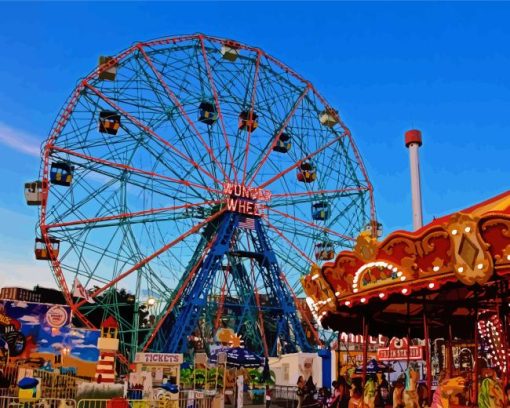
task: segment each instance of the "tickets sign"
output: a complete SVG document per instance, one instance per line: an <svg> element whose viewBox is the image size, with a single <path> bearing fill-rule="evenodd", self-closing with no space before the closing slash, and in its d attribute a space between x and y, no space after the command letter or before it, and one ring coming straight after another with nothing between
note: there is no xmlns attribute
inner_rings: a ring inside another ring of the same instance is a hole
<svg viewBox="0 0 510 408"><path fill-rule="evenodd" d="M140 363L149 365L162 364L181 364L183 361L183 354L161 353L136 353L134 363Z"/></svg>

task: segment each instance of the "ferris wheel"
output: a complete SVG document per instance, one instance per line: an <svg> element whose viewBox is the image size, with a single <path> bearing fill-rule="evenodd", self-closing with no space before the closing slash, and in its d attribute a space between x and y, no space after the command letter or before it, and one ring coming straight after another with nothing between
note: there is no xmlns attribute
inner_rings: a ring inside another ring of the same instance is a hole
<svg viewBox="0 0 510 408"><path fill-rule="evenodd" d="M310 349L312 330L298 299L301 292L300 277L309 271L312 264L332 260L337 252L352 245L357 234L375 219L372 188L350 131L310 83L261 49L233 41L197 34L138 43L115 56L101 57L99 67L79 83L58 116L44 147L40 181L25 185L28 204L40 205L40 236L36 238L36 258L50 261L56 279L75 315L92 328L95 317L113 315L119 322L121 341L131 355L138 350L185 352L199 340L206 349L219 329L229 327L244 339L245 346L268 355ZM87 289L86 299L73 297L73 282Z"/></svg>

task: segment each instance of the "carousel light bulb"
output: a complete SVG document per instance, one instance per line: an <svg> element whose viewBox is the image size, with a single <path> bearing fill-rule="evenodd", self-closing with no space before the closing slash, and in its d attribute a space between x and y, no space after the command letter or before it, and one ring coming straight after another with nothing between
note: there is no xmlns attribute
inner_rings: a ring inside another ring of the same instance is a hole
<svg viewBox="0 0 510 408"><path fill-rule="evenodd" d="M463 273L464 269L462 266L457 269L459 273Z"/></svg>
<svg viewBox="0 0 510 408"><path fill-rule="evenodd" d="M468 233L472 230L471 229L470 227L466 227L465 230L466 233Z"/></svg>
<svg viewBox="0 0 510 408"><path fill-rule="evenodd" d="M455 228L453 231L452 229L452 233L451 231L452 235L456 236L454 235L457 235L458 232Z"/></svg>
<svg viewBox="0 0 510 408"><path fill-rule="evenodd" d="M360 299L361 303L365 303L366 301L366 297L365 299L364 297Z"/></svg>
<svg viewBox="0 0 510 408"><path fill-rule="evenodd" d="M379 292L379 296L381 299L385 297L385 293L381 292L380 294Z"/></svg>
<svg viewBox="0 0 510 408"><path fill-rule="evenodd" d="M345 305L348 306L352 305L351 304L351 302L349 301L345 301Z"/></svg>
<svg viewBox="0 0 510 408"><path fill-rule="evenodd" d="M484 266L481 262L480 264L478 264L477 268L480 270L482 270Z"/></svg>
<svg viewBox="0 0 510 408"><path fill-rule="evenodd" d="M430 282L428 286L431 290L432 289L435 287L435 283L431 282L431 284Z"/></svg>
<svg viewBox="0 0 510 408"><path fill-rule="evenodd" d="M439 271L440 267L438 266L434 266L433 269L434 273L435 272Z"/></svg>
<svg viewBox="0 0 510 408"><path fill-rule="evenodd" d="M408 290L407 288L403 288L401 292L403 293L401 294L405 294L409 291Z"/></svg>

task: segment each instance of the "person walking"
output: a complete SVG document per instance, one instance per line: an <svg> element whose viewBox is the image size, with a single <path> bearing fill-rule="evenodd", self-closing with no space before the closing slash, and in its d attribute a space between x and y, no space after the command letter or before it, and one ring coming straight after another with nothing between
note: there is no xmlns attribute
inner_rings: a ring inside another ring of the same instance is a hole
<svg viewBox="0 0 510 408"><path fill-rule="evenodd" d="M297 389L296 393L297 393L298 404L297 408L303 408L303 403L305 395L305 385L306 383L303 376L299 376L297 383Z"/></svg>

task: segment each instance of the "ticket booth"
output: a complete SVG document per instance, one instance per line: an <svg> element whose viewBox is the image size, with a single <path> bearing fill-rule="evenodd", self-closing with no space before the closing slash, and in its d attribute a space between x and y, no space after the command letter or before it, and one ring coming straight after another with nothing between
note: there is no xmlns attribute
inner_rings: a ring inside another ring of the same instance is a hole
<svg viewBox="0 0 510 408"><path fill-rule="evenodd" d="M179 387L180 379L180 366L183 362L183 354L161 353L136 353L134 362L136 373L144 374L146 373L150 373L152 381L152 387L154 391L154 396L158 399L160 395L156 396L156 389L162 387L165 389L176 389ZM179 392L169 392L165 394L165 399L179 400Z"/></svg>

